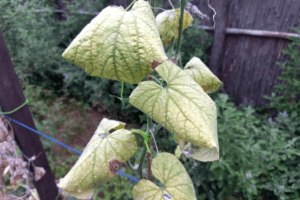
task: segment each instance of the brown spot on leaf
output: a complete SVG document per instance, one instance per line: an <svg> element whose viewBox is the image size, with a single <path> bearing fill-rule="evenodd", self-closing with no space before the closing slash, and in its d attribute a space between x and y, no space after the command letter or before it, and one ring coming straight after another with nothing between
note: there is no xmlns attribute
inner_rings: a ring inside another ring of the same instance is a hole
<svg viewBox="0 0 300 200"><path fill-rule="evenodd" d="M153 60L152 65L153 66L151 66L154 71L155 69L155 68L161 64L161 63L155 60Z"/></svg>
<svg viewBox="0 0 300 200"><path fill-rule="evenodd" d="M110 161L109 164L109 168L110 172L114 174L115 175L119 169L119 165L123 163L117 160L114 159Z"/></svg>

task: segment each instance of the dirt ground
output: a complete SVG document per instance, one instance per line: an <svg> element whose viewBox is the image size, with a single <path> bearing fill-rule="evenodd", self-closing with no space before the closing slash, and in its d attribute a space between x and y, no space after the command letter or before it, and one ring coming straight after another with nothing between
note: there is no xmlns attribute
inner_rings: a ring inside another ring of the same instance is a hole
<svg viewBox="0 0 300 200"><path fill-rule="evenodd" d="M82 115L79 109L70 109L70 108L63 111L63 116L66 117L70 126L74 126L75 123L78 126L80 126L84 129L78 134L74 135L70 143L64 143L71 147L75 149L76 149L76 145L81 146L79 147L84 148L87 144L93 135L102 119L105 118L110 118L110 117L109 113L105 111L101 112L98 112L93 109L89 109L86 113L86 117L82 116ZM54 143L53 149L57 155L63 155L61 159L65 159L77 153L70 151L72 150L63 151L64 147L58 144ZM62 133L67 132L71 134L74 134L67 130L69 126L65 126L67 127L59 128L57 131L56 137L55 139L61 142L66 142L64 137L61 137ZM124 121L122 121L126 123L126 124L125 128L129 130L133 128L137 129L141 128L141 125L137 124L128 124ZM72 119L71 121L68 119Z"/></svg>

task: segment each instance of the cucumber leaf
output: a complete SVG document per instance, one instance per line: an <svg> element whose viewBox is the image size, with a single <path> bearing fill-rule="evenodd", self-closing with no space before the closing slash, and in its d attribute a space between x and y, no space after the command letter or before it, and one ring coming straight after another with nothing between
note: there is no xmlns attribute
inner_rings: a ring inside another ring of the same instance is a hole
<svg viewBox="0 0 300 200"><path fill-rule="evenodd" d="M194 145L193 148L197 147L197 151L203 152L203 154L197 153L196 159L204 162L218 160L219 158L219 149L217 133L217 112L215 103L211 99L204 91L201 86L197 83L186 73L176 65L170 61L166 61L155 69L162 78L167 82L167 86L163 87L155 82L153 81L148 81L140 82L130 96L129 101L131 104L150 116L154 120L162 125L171 132L173 132L177 141L183 150L186 141Z"/></svg>
<svg viewBox="0 0 300 200"><path fill-rule="evenodd" d="M134 187L132 191L133 197L136 200L144 200L148 199L163 200L196 200L195 191L193 184L186 170L180 161L173 155L169 153L159 153L153 160L151 167L153 175L164 185L164 188L160 188L152 182L148 180L143 179L138 183Z"/></svg>
<svg viewBox="0 0 300 200"><path fill-rule="evenodd" d="M190 75L203 89L206 93L211 93L215 91L220 87L221 83L221 82L210 70L198 57L193 57L186 65L184 69L184 71Z"/></svg>
<svg viewBox="0 0 300 200"><path fill-rule="evenodd" d="M93 186L94 187L99 184L103 184L111 180L116 174L120 164L126 161L136 153L137 149L137 144L135 136L131 131L124 129L125 123L104 118L100 123L97 129L81 155L75 164L65 177L61 181L58 186L65 192L77 198L82 199L91 198L94 192ZM112 134L108 132L113 129L115 130Z"/></svg>
<svg viewBox="0 0 300 200"><path fill-rule="evenodd" d="M179 23L180 17L180 9L174 9L172 10L168 10L164 11L156 16L156 23L159 29L160 36L162 41L164 45L171 41L174 36L174 40L177 40L178 38ZM193 19L190 13L185 10L184 13L183 26L183 30L184 30L192 23Z"/></svg>
<svg viewBox="0 0 300 200"><path fill-rule="evenodd" d="M62 56L71 62L85 69L87 73L91 75L125 82L136 83L140 82L142 79L153 71L152 66L162 62L167 59L161 42L157 25L149 3L142 0L140 0L135 3L130 11L123 10L123 7L109 6L101 11L76 37L63 53Z"/></svg>

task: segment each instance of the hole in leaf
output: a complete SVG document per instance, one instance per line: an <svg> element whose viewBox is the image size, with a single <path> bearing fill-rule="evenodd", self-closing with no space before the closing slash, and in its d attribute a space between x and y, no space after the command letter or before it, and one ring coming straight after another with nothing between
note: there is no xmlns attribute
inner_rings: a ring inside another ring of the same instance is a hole
<svg viewBox="0 0 300 200"><path fill-rule="evenodd" d="M116 129L113 129L109 130L109 133L112 134L115 130Z"/></svg>

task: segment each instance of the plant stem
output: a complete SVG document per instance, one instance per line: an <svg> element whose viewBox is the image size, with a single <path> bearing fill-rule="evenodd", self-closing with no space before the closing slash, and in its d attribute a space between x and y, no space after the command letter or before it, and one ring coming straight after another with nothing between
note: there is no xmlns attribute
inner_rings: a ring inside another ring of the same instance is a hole
<svg viewBox="0 0 300 200"><path fill-rule="evenodd" d="M132 166L130 160L130 159L125 162L127 168L128 167L130 170L131 171L135 171L135 170Z"/></svg>
<svg viewBox="0 0 300 200"><path fill-rule="evenodd" d="M179 67L182 68L181 55L179 58Z"/></svg>
<svg viewBox="0 0 300 200"><path fill-rule="evenodd" d="M171 51L171 55L173 52L174 38L175 37L173 37L167 50L167 51Z"/></svg>
<svg viewBox="0 0 300 200"><path fill-rule="evenodd" d="M138 0L134 0L125 10L126 11Z"/></svg>
<svg viewBox="0 0 300 200"><path fill-rule="evenodd" d="M122 82L121 91L121 102L123 99L123 94L124 82Z"/></svg>
<svg viewBox="0 0 300 200"><path fill-rule="evenodd" d="M144 148L142 154L139 164L138 171L140 179L143 179L143 175L142 170L144 160L146 152L147 152L147 148L145 144L144 143Z"/></svg>
<svg viewBox="0 0 300 200"><path fill-rule="evenodd" d="M154 6L155 8L155 1L157 0L151 0L151 4L149 5L151 5L154 16L155 16L155 11Z"/></svg>
<svg viewBox="0 0 300 200"><path fill-rule="evenodd" d="M157 133L158 130L162 128L162 126L163 125L159 124L154 128L154 134Z"/></svg>
<svg viewBox="0 0 300 200"><path fill-rule="evenodd" d="M148 171L147 175L147 179L150 180L151 180L151 140L149 140L148 145L150 150L150 154L148 151L147 156L147 171ZM147 115L147 129L148 137L150 138L152 137L149 137L149 133L152 127L152 122L151 118Z"/></svg>
<svg viewBox="0 0 300 200"><path fill-rule="evenodd" d="M175 55L176 60L178 60L178 59L180 52L181 40L183 27L184 11L185 6L186 2L186 0L181 0L180 16L179 32L177 42L176 54Z"/></svg>
<svg viewBox="0 0 300 200"><path fill-rule="evenodd" d="M147 155L147 159L148 167L147 165L148 168L147 179L151 181L151 152L149 153L148 151ZM151 151L151 139L148 143L148 145Z"/></svg>

